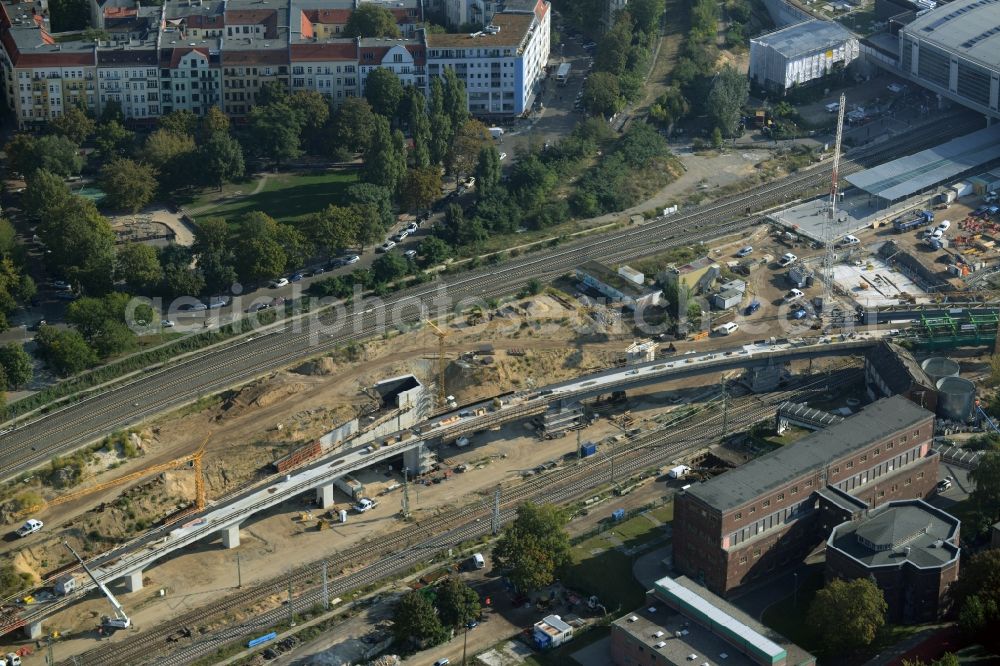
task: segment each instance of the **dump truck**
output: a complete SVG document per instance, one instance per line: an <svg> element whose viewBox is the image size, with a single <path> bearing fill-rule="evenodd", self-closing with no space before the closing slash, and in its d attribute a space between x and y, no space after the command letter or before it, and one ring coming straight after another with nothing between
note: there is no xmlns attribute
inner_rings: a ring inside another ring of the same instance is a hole
<svg viewBox="0 0 1000 666"><path fill-rule="evenodd" d="M910 211L898 217L893 220L893 228L898 233L902 233L931 224L934 220L934 215L933 211L924 209L925 210L916 210Z"/></svg>

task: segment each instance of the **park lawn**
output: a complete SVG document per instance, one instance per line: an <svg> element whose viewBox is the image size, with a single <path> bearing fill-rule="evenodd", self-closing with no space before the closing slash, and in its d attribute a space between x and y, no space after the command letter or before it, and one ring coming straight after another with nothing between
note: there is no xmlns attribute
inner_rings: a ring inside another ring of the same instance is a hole
<svg viewBox="0 0 1000 666"><path fill-rule="evenodd" d="M231 222L248 212L261 211L281 222L294 222L331 204L343 203L347 187L358 182L358 172L354 170L335 170L325 172L270 175L265 176L267 180L260 192L223 201L199 213L199 217L223 217ZM252 182L242 184L238 191L243 193L254 192L259 182L258 178ZM217 193L208 193L202 205L207 205L219 197ZM198 207L201 202L196 202L194 206Z"/></svg>
<svg viewBox="0 0 1000 666"><path fill-rule="evenodd" d="M575 547L572 551L572 563L567 568L562 577L563 583L572 589L588 595L596 595L612 615L618 615L641 605L645 598L645 591L634 577L632 571L634 559L617 550L608 550L593 556L589 552Z"/></svg>

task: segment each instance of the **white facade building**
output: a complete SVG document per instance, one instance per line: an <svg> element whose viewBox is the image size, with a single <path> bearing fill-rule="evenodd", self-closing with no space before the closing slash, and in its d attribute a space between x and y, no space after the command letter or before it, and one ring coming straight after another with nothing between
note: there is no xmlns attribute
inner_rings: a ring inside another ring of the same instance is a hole
<svg viewBox="0 0 1000 666"><path fill-rule="evenodd" d="M802 85L829 74L838 66L845 67L860 56L859 40L837 23L813 19L800 23L751 39L749 77L762 87L783 91L795 85Z"/></svg>

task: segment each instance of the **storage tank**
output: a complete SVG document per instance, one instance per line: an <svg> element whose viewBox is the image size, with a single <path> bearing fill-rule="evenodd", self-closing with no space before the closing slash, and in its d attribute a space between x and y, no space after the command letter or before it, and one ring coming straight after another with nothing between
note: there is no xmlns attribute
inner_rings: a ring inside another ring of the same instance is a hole
<svg viewBox="0 0 1000 666"><path fill-rule="evenodd" d="M936 382L938 397L937 407L938 415L944 418L963 423L969 420L972 414L976 392L976 385L969 380L959 377L945 377Z"/></svg>
<svg viewBox="0 0 1000 666"><path fill-rule="evenodd" d="M921 363L921 367L935 385L940 380L946 377L955 377L959 376L960 367L958 363L946 357L933 357L925 360Z"/></svg>

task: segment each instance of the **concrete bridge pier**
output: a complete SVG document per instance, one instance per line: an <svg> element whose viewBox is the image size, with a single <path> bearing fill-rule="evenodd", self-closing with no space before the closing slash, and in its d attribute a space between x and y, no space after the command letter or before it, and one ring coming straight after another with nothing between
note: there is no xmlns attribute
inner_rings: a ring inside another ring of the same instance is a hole
<svg viewBox="0 0 1000 666"><path fill-rule="evenodd" d="M425 443L421 443L403 452L403 466L414 476L428 471L433 463L430 452Z"/></svg>
<svg viewBox="0 0 1000 666"><path fill-rule="evenodd" d="M126 576L126 587L128 592L136 592L142 589L144 584L143 581L143 569L138 570L130 573Z"/></svg>
<svg viewBox="0 0 1000 666"><path fill-rule="evenodd" d="M328 509L335 505L333 494L334 488L332 483L316 487L316 501L322 509Z"/></svg>
<svg viewBox="0 0 1000 666"><path fill-rule="evenodd" d="M238 548L240 544L240 526L238 524L222 529L222 538L223 546L228 549Z"/></svg>
<svg viewBox="0 0 1000 666"><path fill-rule="evenodd" d="M43 637L42 624L41 620L24 625L24 629L25 633L30 640L37 640Z"/></svg>

